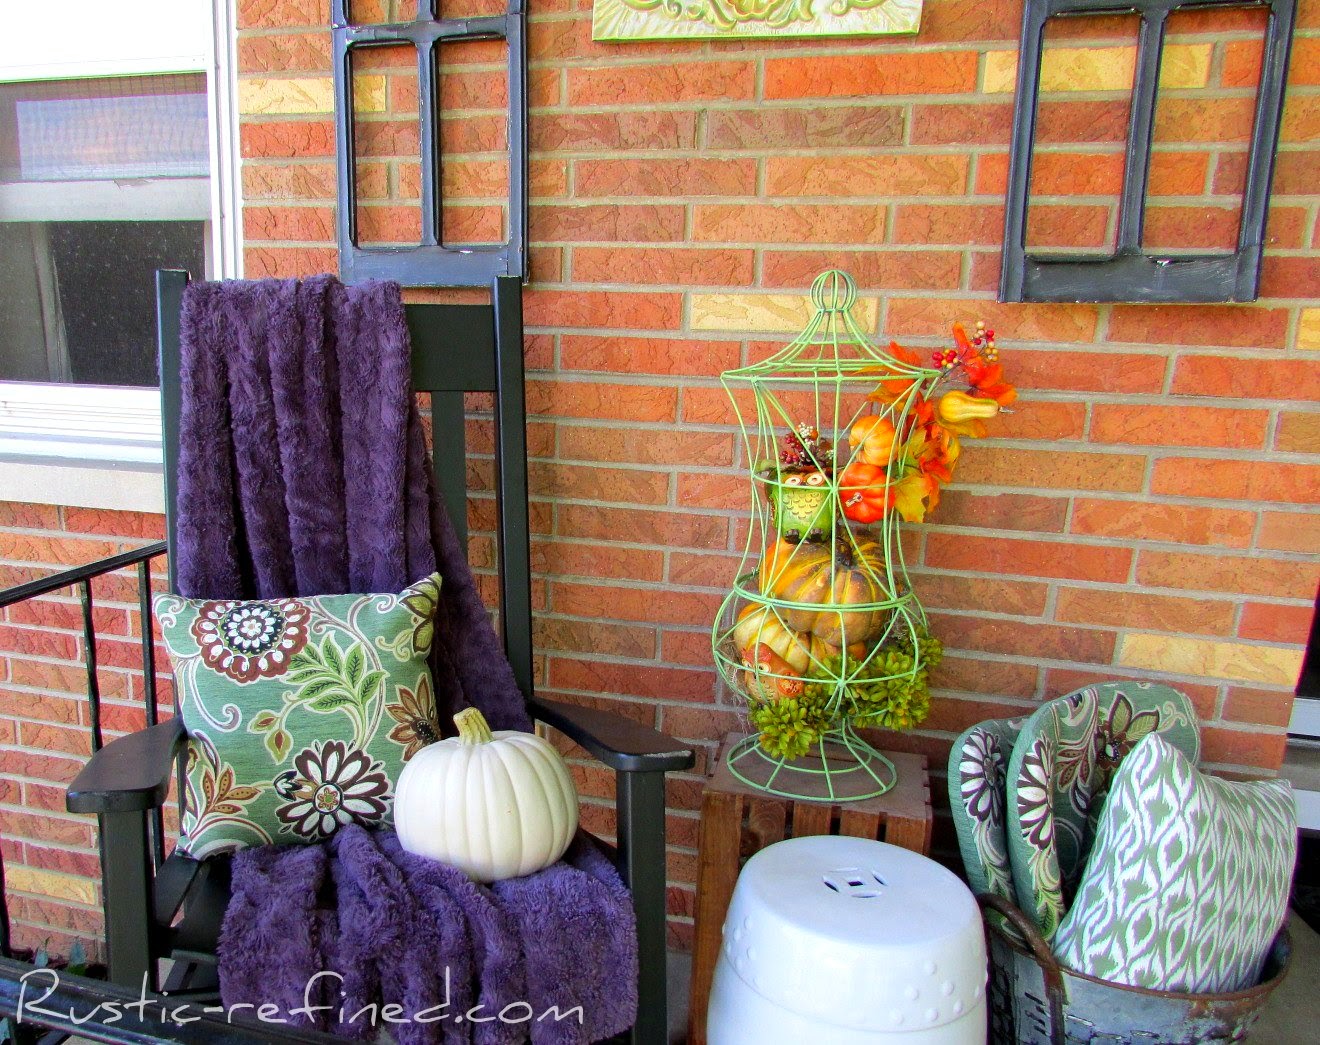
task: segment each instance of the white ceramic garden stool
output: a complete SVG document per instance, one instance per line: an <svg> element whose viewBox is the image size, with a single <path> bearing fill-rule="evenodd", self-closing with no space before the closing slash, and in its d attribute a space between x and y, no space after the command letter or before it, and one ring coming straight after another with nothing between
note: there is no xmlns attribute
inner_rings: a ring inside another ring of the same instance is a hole
<svg viewBox="0 0 1320 1045"><path fill-rule="evenodd" d="M807 836L774 844L752 856L738 879L723 930L723 945L714 976L707 1020L709 1045L854 1045L890 1042L900 1045L981 1045L985 1042L987 963L981 916L972 894L958 878L936 862L896 846L870 840L838 836Z"/></svg>

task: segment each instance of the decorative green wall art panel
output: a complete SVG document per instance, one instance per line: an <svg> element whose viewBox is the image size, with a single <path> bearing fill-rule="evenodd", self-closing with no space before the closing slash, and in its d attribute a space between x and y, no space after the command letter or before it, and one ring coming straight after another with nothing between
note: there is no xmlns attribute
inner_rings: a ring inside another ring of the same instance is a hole
<svg viewBox="0 0 1320 1045"><path fill-rule="evenodd" d="M919 28L922 0L594 0L593 38L598 41L613 41L712 38L833 37L915 34Z"/></svg>

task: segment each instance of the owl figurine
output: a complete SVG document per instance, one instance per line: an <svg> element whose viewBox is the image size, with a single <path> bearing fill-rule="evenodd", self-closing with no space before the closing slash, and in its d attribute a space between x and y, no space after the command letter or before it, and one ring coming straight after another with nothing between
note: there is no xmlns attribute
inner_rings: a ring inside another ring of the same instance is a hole
<svg viewBox="0 0 1320 1045"><path fill-rule="evenodd" d="M783 468L779 470L777 483L774 468L767 471L766 495L778 535L789 544L796 544L804 540L810 543L821 543L828 539L831 528L833 501L826 473L818 467L809 465L802 467Z"/></svg>

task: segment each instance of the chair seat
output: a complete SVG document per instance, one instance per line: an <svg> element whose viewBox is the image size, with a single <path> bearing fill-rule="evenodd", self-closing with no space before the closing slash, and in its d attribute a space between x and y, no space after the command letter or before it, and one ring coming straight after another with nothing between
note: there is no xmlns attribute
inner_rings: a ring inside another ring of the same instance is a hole
<svg viewBox="0 0 1320 1045"><path fill-rule="evenodd" d="M157 870L156 882L155 927L164 943L160 951L178 962L214 965L225 912L232 894L232 855L215 856L200 862L175 850ZM617 856L617 848L609 842L587 835L613 863Z"/></svg>

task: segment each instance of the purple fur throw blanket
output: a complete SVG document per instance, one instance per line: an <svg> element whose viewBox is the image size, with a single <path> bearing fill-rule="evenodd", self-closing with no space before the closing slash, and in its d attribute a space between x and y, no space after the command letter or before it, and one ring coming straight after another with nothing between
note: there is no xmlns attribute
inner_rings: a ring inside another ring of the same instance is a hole
<svg viewBox="0 0 1320 1045"><path fill-rule="evenodd" d="M581 833L562 861L536 874L483 887L448 865L404 852L391 830L374 833L350 825L323 846L265 847L241 852L233 858L233 897L224 919L221 942L220 986L224 1005L276 1006L261 1017L366 1040L385 1030L401 1045L432 1043L494 1045L526 1041L558 1045L598 1041L628 1029L636 1019L638 958L632 902L612 863Z"/></svg>
<svg viewBox="0 0 1320 1045"><path fill-rule="evenodd" d="M432 479L410 376L410 343L399 285L378 281L346 286L330 275L303 280L196 282L186 288L182 313L181 417L174 553L179 595L207 599L270 598L352 592L396 592L439 568L443 578L433 670L441 722L468 705L478 706L495 729L531 729L524 703Z"/></svg>

